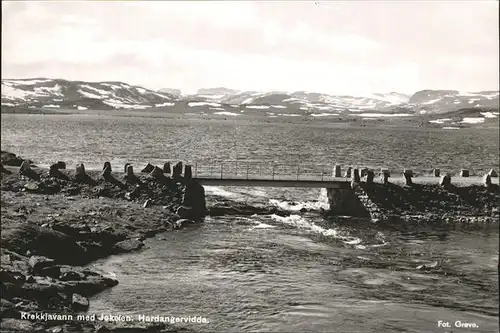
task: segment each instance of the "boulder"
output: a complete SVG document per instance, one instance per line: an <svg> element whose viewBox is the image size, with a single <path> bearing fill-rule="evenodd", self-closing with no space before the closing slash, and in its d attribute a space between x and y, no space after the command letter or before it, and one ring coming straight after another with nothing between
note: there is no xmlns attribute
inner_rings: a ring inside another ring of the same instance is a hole
<svg viewBox="0 0 500 333"><path fill-rule="evenodd" d="M14 154L9 152L3 151L1 151L1 162L3 165L10 166L15 166L19 167L25 160ZM30 165L34 162L30 160L26 160Z"/></svg>
<svg viewBox="0 0 500 333"><path fill-rule="evenodd" d="M447 174L447 175L442 176L440 180L440 185L446 187L450 186L451 184L451 176Z"/></svg>
<svg viewBox="0 0 500 333"><path fill-rule="evenodd" d="M66 169L66 163L62 161L58 161L55 165L56 165L58 169Z"/></svg>
<svg viewBox="0 0 500 333"><path fill-rule="evenodd" d="M439 177L440 175L440 170L439 168L435 168L434 170L433 168L433 176L435 177Z"/></svg>
<svg viewBox="0 0 500 333"><path fill-rule="evenodd" d="M21 165L19 171L19 172L21 175L33 180L39 181L40 180L40 176L32 169L30 164L29 161L25 160L24 160Z"/></svg>
<svg viewBox="0 0 500 333"><path fill-rule="evenodd" d="M341 167L340 165L336 165L334 166L333 175L331 176L336 177L342 177L341 174Z"/></svg>
<svg viewBox="0 0 500 333"><path fill-rule="evenodd" d="M388 169L381 169L380 180L382 184L387 185L389 181L388 180L390 176L390 173Z"/></svg>
<svg viewBox="0 0 500 333"><path fill-rule="evenodd" d="M183 163L182 162L178 162L178 163L174 165L172 172L172 178L178 179L179 178L182 176Z"/></svg>
<svg viewBox="0 0 500 333"><path fill-rule="evenodd" d="M187 179L192 179L192 166L190 165L185 165L184 172L184 178Z"/></svg>
<svg viewBox="0 0 500 333"><path fill-rule="evenodd" d="M483 182L484 186L489 187L487 188L491 187L492 184L491 177L489 174L485 174L483 177Z"/></svg>
<svg viewBox="0 0 500 333"><path fill-rule="evenodd" d="M141 249L144 245L145 244L141 241L137 239L129 239L122 241L115 244L114 248L116 253L130 252L133 251Z"/></svg>
<svg viewBox="0 0 500 333"><path fill-rule="evenodd" d="M112 170L112 169L111 165L109 161L106 161L103 166L103 171L106 171L104 170L109 169L109 172L113 171Z"/></svg>
<svg viewBox="0 0 500 333"><path fill-rule="evenodd" d="M155 166L151 172L149 173L150 175L151 176L157 179L163 177L163 170L156 166Z"/></svg>
<svg viewBox="0 0 500 333"><path fill-rule="evenodd" d="M89 302L87 298L79 294L73 293L72 296L71 306L73 310L78 312L81 311L85 311L87 310L89 306Z"/></svg>
<svg viewBox="0 0 500 333"><path fill-rule="evenodd" d="M152 206L152 201L151 199L147 199L143 205L143 208L148 208Z"/></svg>
<svg viewBox="0 0 500 333"><path fill-rule="evenodd" d="M494 177L498 177L498 176L497 172L493 169L491 169L488 173L489 176L493 178Z"/></svg>
<svg viewBox="0 0 500 333"><path fill-rule="evenodd" d="M85 169L85 167L83 163L79 163L81 164L77 164L75 171L75 179L78 181L83 181L87 179L87 175Z"/></svg>
<svg viewBox="0 0 500 333"><path fill-rule="evenodd" d="M129 162L128 164L127 162L124 166L124 172L127 173L128 166L130 166Z"/></svg>
<svg viewBox="0 0 500 333"><path fill-rule="evenodd" d="M348 167L348 168L345 172L344 177L347 178L351 178L352 171L352 167Z"/></svg>
<svg viewBox="0 0 500 333"><path fill-rule="evenodd" d="M65 180L69 180L69 178L61 172L59 166L56 164L54 164L49 167L49 176L52 177L59 179Z"/></svg>
<svg viewBox="0 0 500 333"><path fill-rule="evenodd" d="M155 168L152 164L148 163L141 171L141 173L151 173L154 169Z"/></svg>
<svg viewBox="0 0 500 333"><path fill-rule="evenodd" d="M368 169L366 172L366 181L365 179L366 184L373 184L374 178L374 174L373 170Z"/></svg>
<svg viewBox="0 0 500 333"><path fill-rule="evenodd" d="M469 170L465 169L462 169L460 172L460 176L463 177L469 177L470 175Z"/></svg>
<svg viewBox="0 0 500 333"><path fill-rule="evenodd" d="M49 267L53 266L55 262L54 260L43 256L38 256L34 255L29 258L28 262L29 268L30 266L30 271L36 275L41 275L42 270Z"/></svg>
<svg viewBox="0 0 500 333"><path fill-rule="evenodd" d="M171 173L171 167L170 162L166 162L163 167L163 172L169 174Z"/></svg>
<svg viewBox="0 0 500 333"><path fill-rule="evenodd" d="M404 169L403 174L403 175L405 179L405 184L408 186L412 185L412 178L414 175L414 174L413 170L409 169Z"/></svg>
<svg viewBox="0 0 500 333"><path fill-rule="evenodd" d="M352 177L352 181L356 183L359 183L360 182L360 178L359 169L355 168L354 170L353 168Z"/></svg>
<svg viewBox="0 0 500 333"><path fill-rule="evenodd" d="M33 224L25 223L27 224L19 224L11 226L2 226L1 240L2 247L18 253L25 253L29 250L30 252L35 253L39 256L44 256L55 259L61 263L80 264L86 260L85 249L78 244L73 238L63 233L47 228L42 228Z"/></svg>

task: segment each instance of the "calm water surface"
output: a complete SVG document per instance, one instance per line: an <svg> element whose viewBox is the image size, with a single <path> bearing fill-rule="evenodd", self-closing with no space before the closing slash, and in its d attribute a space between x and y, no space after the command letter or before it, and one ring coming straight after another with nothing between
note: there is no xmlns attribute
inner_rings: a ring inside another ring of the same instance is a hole
<svg viewBox="0 0 500 333"><path fill-rule="evenodd" d="M358 226L348 218L325 220L315 211L303 215L297 211L303 207L315 210L325 206L325 193L320 190L206 187L210 205L221 199L280 206L294 212L290 217L267 216L207 218L202 226L162 234L148 240L146 249L138 253L110 257L90 265L117 277L121 284L94 297L89 312L98 313L162 315L167 316L202 316L208 318L209 324L182 324L198 331L301 332L498 332L498 230L434 230L411 228L403 232L376 228L360 221ZM466 167L481 173L498 164L498 130L483 131L471 130L449 131L440 130L327 128L294 124L238 123L227 121L223 123L125 117L2 115L2 148L47 165L61 159L71 165L80 162L99 168L106 159L121 167L126 161L138 164L162 163L166 160L252 159L291 163L310 161L327 164L337 163L401 169L410 165L419 172L435 168L454 170ZM454 328L454 321L477 324L477 329ZM437 264L437 268L427 272L415 268L423 264ZM437 327L438 320L451 322L451 329Z"/></svg>

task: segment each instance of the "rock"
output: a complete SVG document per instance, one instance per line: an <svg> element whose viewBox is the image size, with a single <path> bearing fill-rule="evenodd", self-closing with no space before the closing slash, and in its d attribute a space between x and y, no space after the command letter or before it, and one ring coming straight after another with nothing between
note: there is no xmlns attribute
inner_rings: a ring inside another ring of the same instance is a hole
<svg viewBox="0 0 500 333"><path fill-rule="evenodd" d="M433 173L434 177L439 177L440 175L440 170L439 168L435 168L434 170L433 168Z"/></svg>
<svg viewBox="0 0 500 333"><path fill-rule="evenodd" d="M113 171L112 170L112 169L111 165L109 161L106 161L103 166L103 171L107 169L109 169L109 172Z"/></svg>
<svg viewBox="0 0 500 333"><path fill-rule="evenodd" d="M192 217L194 214L193 215L193 210L191 207L181 206L177 208L176 213L178 215L182 218L188 219Z"/></svg>
<svg viewBox="0 0 500 333"><path fill-rule="evenodd" d="M420 265L415 268L418 270L430 270L438 267L438 262L436 261L434 262L430 264L426 264Z"/></svg>
<svg viewBox="0 0 500 333"><path fill-rule="evenodd" d="M360 178L359 169L355 168L354 170L353 168L352 178L352 182L358 183L360 182Z"/></svg>
<svg viewBox="0 0 500 333"><path fill-rule="evenodd" d="M488 187L487 188L491 187L492 184L491 177L489 174L485 174L483 177L483 182L484 186Z"/></svg>
<svg viewBox="0 0 500 333"><path fill-rule="evenodd" d="M28 161L24 160L22 161L24 162L22 162L19 170L21 174L24 172L32 170L31 169L31 167Z"/></svg>
<svg viewBox="0 0 500 333"><path fill-rule="evenodd" d="M190 165L185 165L184 172L184 178L187 179L192 179L192 166Z"/></svg>
<svg viewBox="0 0 500 333"><path fill-rule="evenodd" d="M26 183L23 187L24 190L28 192L35 193L39 191L39 184L30 182L28 183Z"/></svg>
<svg viewBox="0 0 500 333"><path fill-rule="evenodd" d="M345 173L344 176L346 178L351 178L352 168L353 167L348 167L348 168Z"/></svg>
<svg viewBox="0 0 500 333"><path fill-rule="evenodd" d="M61 273L60 267L58 266L52 266L48 267L45 267L41 269L40 276L50 277L56 279L58 279Z"/></svg>
<svg viewBox="0 0 500 333"><path fill-rule="evenodd" d="M5 282L14 284L15 285L21 285L26 281L26 277L21 273L16 271L12 271L4 269L0 269L0 280L3 284Z"/></svg>
<svg viewBox="0 0 500 333"><path fill-rule="evenodd" d="M21 158L12 153L4 151L1 151L1 163L2 165L11 166L15 166L19 167L23 163L24 159ZM34 162L30 160L26 160L30 165Z"/></svg>
<svg viewBox="0 0 500 333"><path fill-rule="evenodd" d="M157 179L163 177L163 170L156 166L155 166L151 172L149 173L150 175L151 176Z"/></svg>
<svg viewBox="0 0 500 333"><path fill-rule="evenodd" d="M447 175L442 176L440 180L440 185L444 187L447 187L451 185L451 176L447 174Z"/></svg>
<svg viewBox="0 0 500 333"><path fill-rule="evenodd" d="M498 176L497 172L493 169L491 169L488 173L489 176L493 178L494 177L498 177Z"/></svg>
<svg viewBox="0 0 500 333"><path fill-rule="evenodd" d="M0 169L1 173L10 174L12 174L12 172L8 170L4 167L3 163L0 163Z"/></svg>
<svg viewBox="0 0 500 333"><path fill-rule="evenodd" d="M381 169L381 171L380 180L382 184L386 185L388 184L388 180L390 176L390 173L388 169Z"/></svg>
<svg viewBox="0 0 500 333"><path fill-rule="evenodd" d="M182 162L178 162L178 163L174 165L172 174L172 178L177 179L181 177L182 173L183 166Z"/></svg>
<svg viewBox="0 0 500 333"><path fill-rule="evenodd" d="M362 168L360 171L360 176L361 178L365 176L366 176L366 174L368 170L367 168Z"/></svg>
<svg viewBox="0 0 500 333"><path fill-rule="evenodd" d="M39 181L40 180L40 176L32 169L31 168L29 161L25 160L24 160L21 165L19 171L19 172L21 175L33 180Z"/></svg>
<svg viewBox="0 0 500 333"><path fill-rule="evenodd" d="M40 275L43 269L46 268L50 267L54 265L54 260L43 256L38 256L34 255L29 258L28 263L32 273L37 274L35 275Z"/></svg>
<svg viewBox="0 0 500 333"><path fill-rule="evenodd" d="M103 168L102 177L105 179L107 179L111 178L111 173L112 171L111 166L109 162L105 162Z"/></svg>
<svg viewBox="0 0 500 333"><path fill-rule="evenodd" d="M301 208L299 211L303 213L306 212L308 212L308 209L304 208Z"/></svg>
<svg viewBox="0 0 500 333"><path fill-rule="evenodd" d="M191 225L195 225L197 224L193 221L188 219L178 219L173 225L173 229L179 230L180 229L187 226Z"/></svg>
<svg viewBox="0 0 500 333"><path fill-rule="evenodd" d="M114 248L116 253L128 252L137 250L141 249L144 245L145 244L141 241L137 239L129 239L122 241L115 244Z"/></svg>
<svg viewBox="0 0 500 333"><path fill-rule="evenodd" d="M74 293L73 295L72 293L72 299L71 306L73 310L78 312L81 311L85 311L87 310L89 306L89 302L87 298L78 294Z"/></svg>
<svg viewBox="0 0 500 333"><path fill-rule="evenodd" d="M412 178L414 175L413 170L409 169L404 169L403 174L403 175L405 179L405 184L408 186L412 185Z"/></svg>
<svg viewBox="0 0 500 333"><path fill-rule="evenodd" d="M333 175L331 176L336 177L342 177L341 174L341 167L340 165L336 165L334 166Z"/></svg>
<svg viewBox="0 0 500 333"><path fill-rule="evenodd" d="M49 167L49 176L52 177L59 179L65 180L69 180L69 178L61 172L59 166L56 164L54 164Z"/></svg>
<svg viewBox="0 0 500 333"><path fill-rule="evenodd" d="M29 250L39 256L45 256L54 259L63 264L67 263L76 265L85 263L86 258L85 249L75 242L73 238L63 233L34 225L29 223L10 226L2 226L1 240L2 248L7 248L12 251L19 253L25 253Z"/></svg>
<svg viewBox="0 0 500 333"><path fill-rule="evenodd" d="M469 170L465 169L462 169L460 173L460 176L463 177L469 177L470 175Z"/></svg>
<svg viewBox="0 0 500 333"><path fill-rule="evenodd" d="M62 161L58 161L55 165L56 165L58 169L66 169L66 163Z"/></svg>
<svg viewBox="0 0 500 333"><path fill-rule="evenodd" d="M366 169L366 181L365 179L366 184L373 184L374 177L374 173L373 170L368 169L367 171Z"/></svg>
<svg viewBox="0 0 500 333"><path fill-rule="evenodd" d="M141 170L141 173L151 173L154 169L155 167L149 163Z"/></svg>
<svg viewBox="0 0 500 333"><path fill-rule="evenodd" d="M128 166L130 166L129 162L128 164L127 162L124 166L124 172L127 173Z"/></svg>
<svg viewBox="0 0 500 333"><path fill-rule="evenodd" d="M152 200L151 199L147 199L145 203L143 204L143 208L147 208L151 207L152 203Z"/></svg>
<svg viewBox="0 0 500 333"><path fill-rule="evenodd" d="M170 162L166 162L163 167L163 172L169 174L171 173L171 167Z"/></svg>
<svg viewBox="0 0 500 333"><path fill-rule="evenodd" d="M205 192L203 187L195 181L189 181L186 185L183 198L182 206L186 206L191 208L190 214L191 214L189 218L196 220L205 216L207 211L206 206Z"/></svg>
<svg viewBox="0 0 500 333"><path fill-rule="evenodd" d="M83 163L79 163L81 164L77 164L75 171L75 179L80 180L86 180L87 177L84 165Z"/></svg>
<svg viewBox="0 0 500 333"><path fill-rule="evenodd" d="M73 271L69 271L61 274L59 279L62 281L80 281L85 279L85 275L81 273Z"/></svg>

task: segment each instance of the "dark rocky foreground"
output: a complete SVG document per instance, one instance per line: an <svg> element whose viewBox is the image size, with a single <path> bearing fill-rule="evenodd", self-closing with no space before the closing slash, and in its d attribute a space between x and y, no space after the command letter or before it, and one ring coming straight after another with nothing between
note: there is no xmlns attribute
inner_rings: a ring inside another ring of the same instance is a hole
<svg viewBox="0 0 500 333"><path fill-rule="evenodd" d="M144 247L143 240L157 233L189 226L193 227L202 222L204 202L203 188L191 181L180 178L175 180L162 175L138 174L134 182L123 181L121 175L113 174L105 176L100 172L86 172L86 177L80 177L73 172L61 169L57 178L48 170L32 168L20 175L20 168L2 165L1 188L1 261L0 277L1 287L1 332L23 332L168 332L187 331L163 323L123 322L115 323L98 321L76 320L78 314L85 313L89 306L87 298L105 289L117 285L118 281L81 266L106 256L138 250ZM55 317L46 321L42 318L22 319L23 313L73 315L73 320ZM7 155L2 152L2 164L8 156L7 164L20 165L17 157L12 154Z"/></svg>

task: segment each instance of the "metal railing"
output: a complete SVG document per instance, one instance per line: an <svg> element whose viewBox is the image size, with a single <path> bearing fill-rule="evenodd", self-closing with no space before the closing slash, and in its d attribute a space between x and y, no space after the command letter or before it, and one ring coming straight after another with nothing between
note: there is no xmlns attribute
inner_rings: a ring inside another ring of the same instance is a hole
<svg viewBox="0 0 500 333"><path fill-rule="evenodd" d="M280 180L319 180L323 181L332 178L333 166L327 165L302 164L292 165L269 162L245 161L211 161L202 163L198 162L191 163L193 176L194 178L219 179L257 179Z"/></svg>

